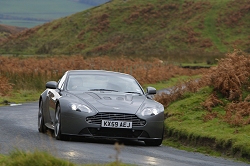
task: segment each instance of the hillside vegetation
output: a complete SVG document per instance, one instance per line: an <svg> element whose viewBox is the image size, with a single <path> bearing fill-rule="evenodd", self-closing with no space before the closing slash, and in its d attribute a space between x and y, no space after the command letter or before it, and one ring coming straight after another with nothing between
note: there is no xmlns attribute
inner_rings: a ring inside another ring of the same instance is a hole
<svg viewBox="0 0 250 166"><path fill-rule="evenodd" d="M184 69L180 67L169 64L165 64L160 61L156 59L152 59L149 61L145 61L141 59L137 58L133 59L129 59L124 57L116 58L104 57L100 57L88 58L86 59L82 56L76 55L78 56L61 56L41 57L37 56L27 57L26 58L20 57L0 56L0 96L11 95L12 90L31 90L43 92L45 83L50 80L54 80L56 81L63 75L65 71L70 70L85 70L89 69L98 70L108 70L122 72L132 74L142 85L151 83L155 83L167 80L175 76L183 75L188 76L201 74L209 69L202 69L196 70L188 69Z"/></svg>
<svg viewBox="0 0 250 166"><path fill-rule="evenodd" d="M53 21L44 25L33 28L11 37L0 44L0 53L15 54L27 54L31 55L38 54L61 54L71 55L74 54L82 54L87 56L96 55L112 55L117 56L121 55L130 56L141 56L145 57L152 56L158 56L170 60L181 60L185 62L189 61L191 57L195 56L195 62L202 61L213 62L214 59L235 48L250 52L250 27L250 17L249 13L250 7L250 0L242 0L240 2L236 0L149 0L126 0L113 0L109 2L98 7L83 11L67 17Z"/></svg>
<svg viewBox="0 0 250 166"><path fill-rule="evenodd" d="M170 94L159 94L155 99L164 104L165 108L166 118L165 125L168 138L180 141L186 145L191 145L195 147L205 146L206 149L219 151L223 155L238 158L243 158L250 161L250 142L249 144L250 114L250 90L249 88L250 84L249 80L250 74L250 59L249 54L237 50L229 54L218 62L218 66L213 67L203 74L200 79L192 80L187 81L175 86L172 90Z"/></svg>
<svg viewBox="0 0 250 166"><path fill-rule="evenodd" d="M0 41L2 41L6 38L13 34L19 33L20 32L28 28L17 27L13 26L1 25L0 23Z"/></svg>

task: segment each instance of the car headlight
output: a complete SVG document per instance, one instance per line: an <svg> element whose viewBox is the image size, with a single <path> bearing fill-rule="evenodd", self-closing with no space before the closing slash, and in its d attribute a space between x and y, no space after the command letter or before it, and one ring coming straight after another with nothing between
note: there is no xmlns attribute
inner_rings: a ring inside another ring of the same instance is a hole
<svg viewBox="0 0 250 166"><path fill-rule="evenodd" d="M71 109L74 111L82 112L91 113L92 111L90 108L85 105L81 104L79 104L73 103L75 104L71 104Z"/></svg>
<svg viewBox="0 0 250 166"><path fill-rule="evenodd" d="M154 107L150 107L144 108L142 112L141 113L142 116L147 116L148 115L153 116L158 114L164 111L164 107L162 105L160 106Z"/></svg>

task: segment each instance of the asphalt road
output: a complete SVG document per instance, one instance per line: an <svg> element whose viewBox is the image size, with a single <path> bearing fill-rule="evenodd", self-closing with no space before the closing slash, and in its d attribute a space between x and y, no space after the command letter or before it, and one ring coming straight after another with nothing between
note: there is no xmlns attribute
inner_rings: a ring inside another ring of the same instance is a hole
<svg viewBox="0 0 250 166"><path fill-rule="evenodd" d="M117 152L114 148L115 140L93 140L95 139L81 140L77 138L70 141L58 141L49 135L52 133L43 134L39 133L37 127L37 120L38 102L28 103L20 105L0 107L0 153L7 154L16 148L27 151L41 150L50 152L57 157L66 159L78 164L91 163L105 163L115 161L115 156ZM146 166L146 165L169 166L245 166L249 164L243 163L221 158L210 157L199 153L188 152L164 146L156 147L146 147L143 142L125 142L125 146L121 147L121 151L118 157L122 162L127 163Z"/></svg>

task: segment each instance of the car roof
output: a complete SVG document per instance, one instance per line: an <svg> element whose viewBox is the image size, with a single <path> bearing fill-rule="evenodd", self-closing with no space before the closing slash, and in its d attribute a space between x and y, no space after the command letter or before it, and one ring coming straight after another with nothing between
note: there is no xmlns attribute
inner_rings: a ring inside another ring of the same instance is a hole
<svg viewBox="0 0 250 166"><path fill-rule="evenodd" d="M71 70L67 71L68 73L69 74L96 74L111 75L118 75L116 76L121 75L119 76L123 75L122 76L134 78L134 77L128 74L123 73L119 72L110 71L104 70Z"/></svg>

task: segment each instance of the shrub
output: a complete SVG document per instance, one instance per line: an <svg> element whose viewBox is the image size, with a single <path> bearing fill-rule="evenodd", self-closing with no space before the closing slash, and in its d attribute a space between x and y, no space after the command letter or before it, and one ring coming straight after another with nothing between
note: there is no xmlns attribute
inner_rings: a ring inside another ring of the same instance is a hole
<svg viewBox="0 0 250 166"><path fill-rule="evenodd" d="M236 51L227 55L226 58L220 60L217 67L213 68L210 73L209 75L210 79L210 85L214 87L215 90L221 93L227 98L232 101L237 101L242 100L242 86L244 85L248 85L249 83L250 69L250 60L248 56L244 53L241 51L236 50Z"/></svg>
<svg viewBox="0 0 250 166"><path fill-rule="evenodd" d="M10 84L7 78L3 76L0 76L0 96L4 96L8 94L12 89L12 84Z"/></svg>

